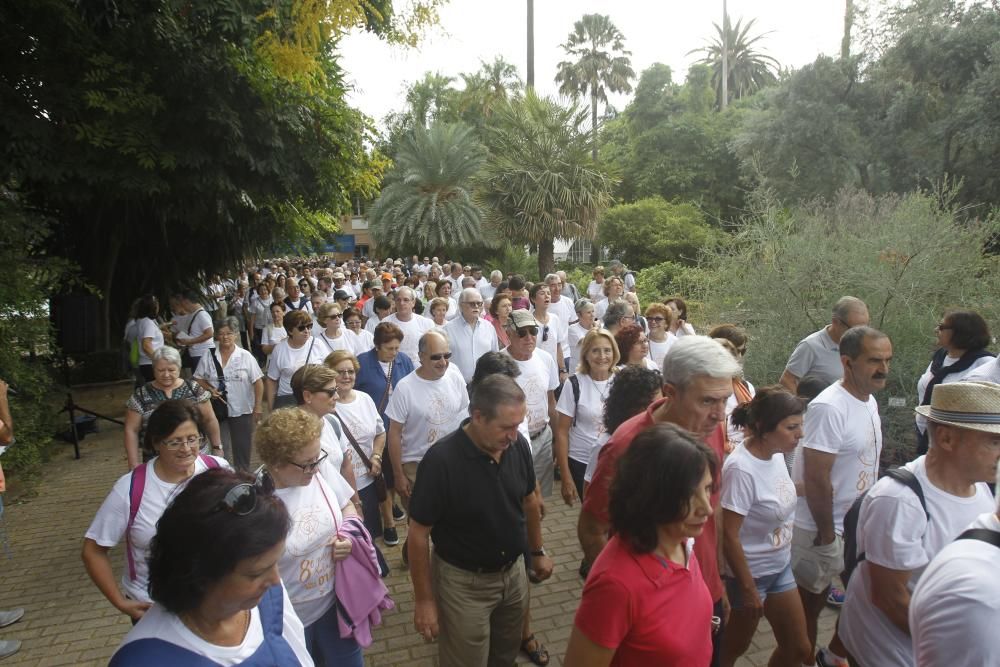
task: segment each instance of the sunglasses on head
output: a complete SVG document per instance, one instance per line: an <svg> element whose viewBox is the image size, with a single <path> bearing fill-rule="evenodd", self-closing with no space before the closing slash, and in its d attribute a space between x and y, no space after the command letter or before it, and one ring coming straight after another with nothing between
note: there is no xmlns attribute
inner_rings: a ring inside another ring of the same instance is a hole
<svg viewBox="0 0 1000 667"><path fill-rule="evenodd" d="M245 516L253 512L257 504L258 495L272 495L275 489L273 480L263 467L257 471L255 483L240 483L229 489L213 511L225 510L238 516Z"/></svg>
<svg viewBox="0 0 1000 667"><path fill-rule="evenodd" d="M534 336L538 335L538 326L530 326L528 327L518 328L517 333L518 337L523 338L529 335Z"/></svg>
<svg viewBox="0 0 1000 667"><path fill-rule="evenodd" d="M433 354L429 355L429 359L433 361L439 361L443 359L447 360L452 357L452 352L442 353Z"/></svg>

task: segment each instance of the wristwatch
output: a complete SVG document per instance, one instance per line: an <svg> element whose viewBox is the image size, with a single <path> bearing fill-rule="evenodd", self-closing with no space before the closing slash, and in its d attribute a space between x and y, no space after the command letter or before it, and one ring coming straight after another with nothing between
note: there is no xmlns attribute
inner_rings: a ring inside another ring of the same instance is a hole
<svg viewBox="0 0 1000 667"><path fill-rule="evenodd" d="M545 547L539 548L541 549L531 551L531 556L536 557L546 556L547 554L544 548Z"/></svg>

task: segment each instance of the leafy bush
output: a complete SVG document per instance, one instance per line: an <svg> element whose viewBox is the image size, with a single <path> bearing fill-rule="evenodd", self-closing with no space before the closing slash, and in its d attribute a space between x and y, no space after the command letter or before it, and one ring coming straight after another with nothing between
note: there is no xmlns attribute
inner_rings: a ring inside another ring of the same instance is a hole
<svg viewBox="0 0 1000 667"><path fill-rule="evenodd" d="M720 239L720 233L707 223L703 214L693 203L670 203L659 197L650 197L631 204L624 204L613 207L604 214L598 229L598 242L607 247L611 256L618 258L631 268L641 269L665 261L694 266L701 251L718 243Z"/></svg>

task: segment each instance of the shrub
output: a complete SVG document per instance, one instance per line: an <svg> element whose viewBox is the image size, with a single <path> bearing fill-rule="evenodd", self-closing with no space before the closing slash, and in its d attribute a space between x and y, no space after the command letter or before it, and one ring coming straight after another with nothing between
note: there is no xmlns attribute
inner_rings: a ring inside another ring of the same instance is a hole
<svg viewBox="0 0 1000 667"><path fill-rule="evenodd" d="M610 208L604 215L598 228L598 242L609 249L610 256L618 258L630 268L639 269L651 266L660 262L669 261L684 265L694 265L702 250L713 246L720 241L720 233L707 223L703 214L693 203L670 203L659 197L651 197L629 204L623 204Z"/></svg>

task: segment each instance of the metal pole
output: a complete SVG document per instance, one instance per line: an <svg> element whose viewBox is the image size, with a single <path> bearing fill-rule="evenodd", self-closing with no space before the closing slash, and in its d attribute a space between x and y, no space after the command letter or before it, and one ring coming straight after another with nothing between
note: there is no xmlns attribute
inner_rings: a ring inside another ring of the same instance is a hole
<svg viewBox="0 0 1000 667"><path fill-rule="evenodd" d="M533 90L534 84L534 45L533 28L534 0L527 0L527 54L526 87Z"/></svg>

